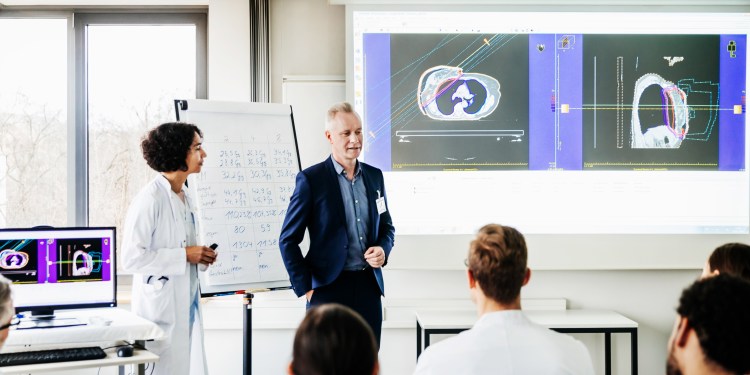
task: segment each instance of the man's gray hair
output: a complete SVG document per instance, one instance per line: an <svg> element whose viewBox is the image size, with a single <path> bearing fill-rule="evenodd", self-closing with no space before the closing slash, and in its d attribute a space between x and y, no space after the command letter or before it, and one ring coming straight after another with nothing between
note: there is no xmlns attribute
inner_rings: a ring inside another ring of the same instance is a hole
<svg viewBox="0 0 750 375"><path fill-rule="evenodd" d="M330 131L333 125L333 121L335 117L338 113L353 113L361 123L361 117L354 110L351 104L347 102L340 102L342 103L337 103L330 107L327 112L326 121L326 125L325 130Z"/></svg>
<svg viewBox="0 0 750 375"><path fill-rule="evenodd" d="M15 312L13 306L11 295L11 281L2 275L0 273L0 323L4 324Z"/></svg>

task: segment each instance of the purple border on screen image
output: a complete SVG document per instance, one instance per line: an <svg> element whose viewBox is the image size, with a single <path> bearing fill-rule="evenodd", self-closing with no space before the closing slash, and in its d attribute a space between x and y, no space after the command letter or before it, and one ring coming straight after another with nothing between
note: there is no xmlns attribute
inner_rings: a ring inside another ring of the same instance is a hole
<svg viewBox="0 0 750 375"><path fill-rule="evenodd" d="M583 79L582 74L584 38L582 34L566 34L575 37L575 41L567 50L558 50L559 62L559 69L556 77L559 81L558 94L558 103L569 105L569 113L561 113L558 107L559 118L560 140L557 167L566 170L582 170L582 142L583 136L582 132L583 112L582 99L583 95L582 91Z"/></svg>
<svg viewBox="0 0 750 375"><path fill-rule="evenodd" d="M47 264L45 275L49 275L49 278L44 281L52 284L57 282L57 272L56 268L58 265L56 239L48 239L46 244L44 257L40 257L40 261Z"/></svg>
<svg viewBox="0 0 750 375"><path fill-rule="evenodd" d="M389 34L367 34L363 34L363 64L362 68L364 80L364 101L363 126L365 131L364 138L364 160L369 164L386 171L391 171L391 123L390 38Z"/></svg>
<svg viewBox="0 0 750 375"><path fill-rule="evenodd" d="M43 283L47 274L46 269L46 257L47 253L46 240L38 239L37 242L37 283Z"/></svg>
<svg viewBox="0 0 750 375"><path fill-rule="evenodd" d="M747 40L745 35L721 35L718 52L720 56L719 97L719 152L719 170L730 171L745 170L745 125L746 99L747 93L742 94L746 86L746 77ZM742 114L735 114L733 110L735 105L742 105ZM735 42L734 57L731 57L729 46L731 41Z"/></svg>
<svg viewBox="0 0 750 375"><path fill-rule="evenodd" d="M529 40L529 170L546 170L551 168L555 160L554 149L554 132L548 131L554 122L555 114L552 101L554 86L554 69L550 68L554 66L555 56L554 52L555 36L547 34L531 34ZM548 98L551 100L543 100L539 98Z"/></svg>
<svg viewBox="0 0 750 375"><path fill-rule="evenodd" d="M102 243L102 281L109 281L111 278L111 264L110 260L111 250L111 244L112 238L106 237L101 239Z"/></svg>
<svg viewBox="0 0 750 375"><path fill-rule="evenodd" d="M583 36L579 34L531 34L529 38L529 170L563 169L568 170L582 170L582 111L576 108L582 108L582 68ZM559 40L566 35L573 36L574 42L564 48L558 48ZM567 104L571 110L567 113L560 113L562 104ZM555 128L559 129L556 134Z"/></svg>

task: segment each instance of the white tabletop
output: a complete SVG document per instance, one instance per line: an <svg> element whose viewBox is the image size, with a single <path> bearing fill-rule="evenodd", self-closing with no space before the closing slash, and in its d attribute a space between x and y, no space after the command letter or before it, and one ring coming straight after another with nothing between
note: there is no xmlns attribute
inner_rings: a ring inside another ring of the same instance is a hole
<svg viewBox="0 0 750 375"><path fill-rule="evenodd" d="M156 324L140 317L129 311L119 308L98 308L94 309L66 310L54 313L55 315L64 318L76 318L80 321L88 324L80 326L17 330L14 326L9 333L6 343L2 348L2 352L26 351L39 349L43 346L59 346L63 344L67 346L85 346L81 343L146 340L164 338L165 334ZM108 325L104 325L102 321L110 321Z"/></svg>
<svg viewBox="0 0 750 375"><path fill-rule="evenodd" d="M592 328L638 328L637 323L616 312L608 310L532 310L523 312L531 321L547 328L569 328L573 329ZM470 329L478 319L477 312L468 310L418 310L416 312L418 322L423 329Z"/></svg>

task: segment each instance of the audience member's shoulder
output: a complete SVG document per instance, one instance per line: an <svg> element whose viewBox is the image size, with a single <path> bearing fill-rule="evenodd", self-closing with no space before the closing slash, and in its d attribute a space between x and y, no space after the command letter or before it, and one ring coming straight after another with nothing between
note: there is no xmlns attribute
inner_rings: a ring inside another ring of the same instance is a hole
<svg viewBox="0 0 750 375"><path fill-rule="evenodd" d="M536 324L532 323L533 330L529 331L529 335L535 335L539 346L543 346L545 347L544 351L563 353L567 356L574 356L577 358L584 357L590 361L588 351L583 343L570 335L558 332Z"/></svg>
<svg viewBox="0 0 750 375"><path fill-rule="evenodd" d="M441 368L445 364L452 363L457 358L462 357L464 351L473 347L473 340L469 337L473 331L471 330L466 330L454 336L432 344L423 351L419 358L420 363L422 368Z"/></svg>
<svg viewBox="0 0 750 375"><path fill-rule="evenodd" d="M555 340L562 345L567 345L573 347L578 347L585 348L582 342L572 336L568 334L561 333L550 329L546 329L550 337L551 337Z"/></svg>
<svg viewBox="0 0 750 375"><path fill-rule="evenodd" d="M560 333L550 329L534 324L535 328L528 332L528 339L535 342L534 348L538 353L538 359L545 362L549 373L592 375L594 374L592 362L588 350L582 342L567 334Z"/></svg>
<svg viewBox="0 0 750 375"><path fill-rule="evenodd" d="M453 362L457 354L455 350L450 350L455 346L451 344L455 337L432 344L422 352L418 360L414 375L427 375L439 373L446 370Z"/></svg>
<svg viewBox="0 0 750 375"><path fill-rule="evenodd" d="M564 358L570 359L570 363L580 365L581 368L586 367L591 367L591 358L587 348L581 341L567 334L560 333L549 329L550 335L555 341L558 348L565 354Z"/></svg>

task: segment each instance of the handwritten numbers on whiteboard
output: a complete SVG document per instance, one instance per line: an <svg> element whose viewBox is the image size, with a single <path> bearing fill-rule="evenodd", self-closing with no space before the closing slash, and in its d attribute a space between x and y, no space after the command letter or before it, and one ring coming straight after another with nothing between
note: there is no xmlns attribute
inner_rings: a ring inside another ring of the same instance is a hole
<svg viewBox="0 0 750 375"><path fill-rule="evenodd" d="M299 170L297 152L292 129L278 124L252 124L251 128L245 130L243 126L220 126L204 129L204 145L209 153L202 170L194 179L201 223L202 240L208 243L218 243L220 248L218 260L208 269L207 281L210 286L283 280L289 279L278 249L278 240L285 213L295 186L295 178Z"/></svg>

